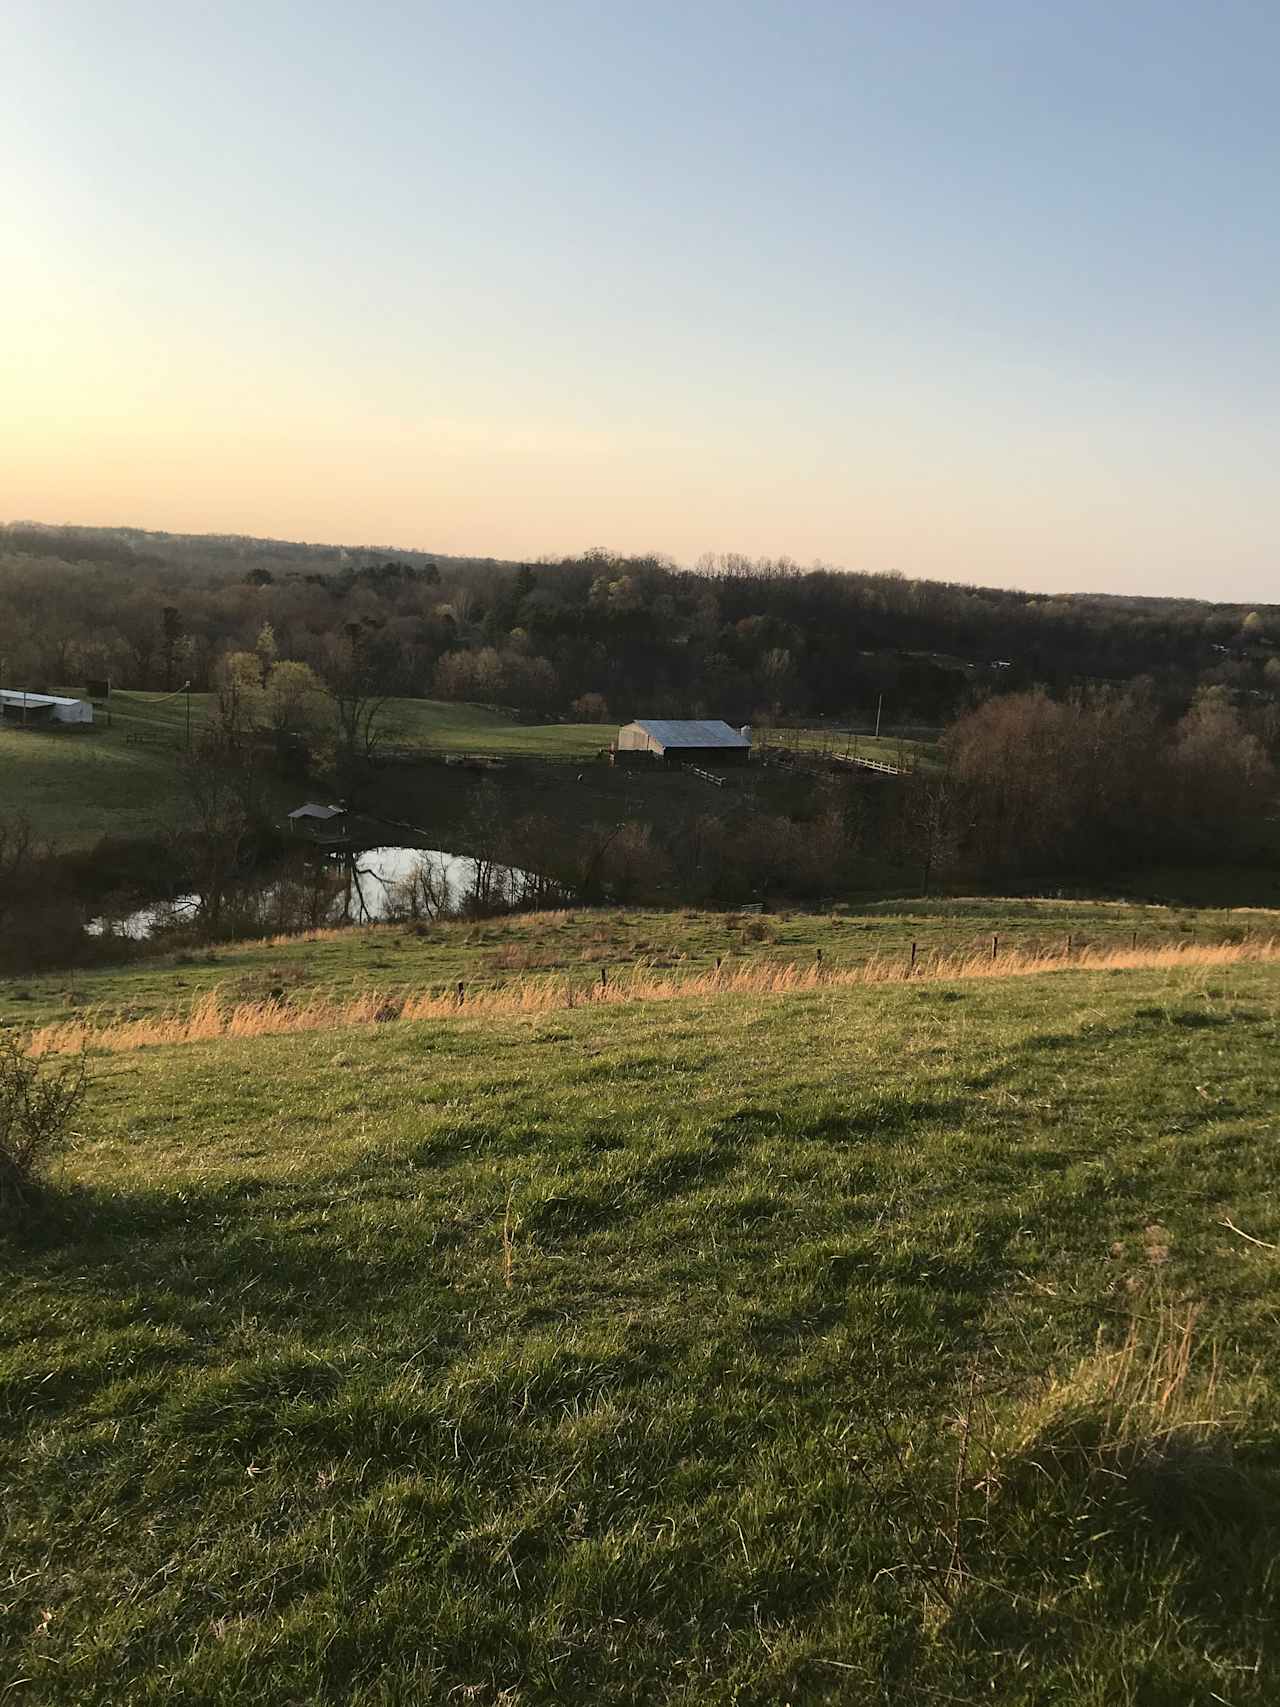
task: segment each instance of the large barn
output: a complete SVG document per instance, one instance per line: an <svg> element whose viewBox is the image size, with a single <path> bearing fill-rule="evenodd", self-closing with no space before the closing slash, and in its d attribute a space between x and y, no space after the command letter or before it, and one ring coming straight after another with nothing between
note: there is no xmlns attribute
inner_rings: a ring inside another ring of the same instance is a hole
<svg viewBox="0 0 1280 1707"><path fill-rule="evenodd" d="M648 754L652 759L672 764L689 763L705 766L722 766L748 763L751 751L750 733L747 729L737 730L720 720L639 719L621 727L616 745L616 753L623 762L637 762L630 755Z"/></svg>
<svg viewBox="0 0 1280 1707"><path fill-rule="evenodd" d="M93 707L90 701L60 696L9 689L0 689L0 716L29 725L41 723L92 723L94 719Z"/></svg>

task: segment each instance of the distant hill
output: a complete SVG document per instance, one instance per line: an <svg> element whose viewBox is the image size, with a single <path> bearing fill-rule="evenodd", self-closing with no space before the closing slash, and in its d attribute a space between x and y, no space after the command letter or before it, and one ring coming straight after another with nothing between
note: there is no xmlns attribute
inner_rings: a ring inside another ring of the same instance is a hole
<svg viewBox="0 0 1280 1707"><path fill-rule="evenodd" d="M373 560L393 559L400 562L436 566L515 567L512 560L375 545L350 545L284 540L237 534L193 534L125 527L103 527L55 524L26 520L0 523L0 545L32 555L109 562L187 562L202 568L268 560L283 565L334 570Z"/></svg>
<svg viewBox="0 0 1280 1707"><path fill-rule="evenodd" d="M987 696L1042 688L1058 697L1101 683L1146 682L1175 720L1202 689L1218 689L1267 725L1257 733L1280 750L1280 604L1253 606L1171 597L1033 592L724 555L683 568L656 554L624 556L600 549L537 563L391 547L22 521L0 526L0 626L8 675L29 685L106 677L136 688L170 689L185 678L206 689L224 653L251 648L265 623L280 655L330 669L336 647L355 645L380 687L400 696L517 707L537 717L599 722L613 715L722 716L733 722L875 718L881 705L895 724L938 726Z"/></svg>

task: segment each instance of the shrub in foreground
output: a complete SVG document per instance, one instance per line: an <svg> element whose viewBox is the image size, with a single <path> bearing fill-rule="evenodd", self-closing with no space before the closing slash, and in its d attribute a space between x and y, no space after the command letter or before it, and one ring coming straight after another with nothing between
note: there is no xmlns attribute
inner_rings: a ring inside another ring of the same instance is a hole
<svg viewBox="0 0 1280 1707"><path fill-rule="evenodd" d="M44 1170L70 1139L70 1125L88 1089L87 1059L83 1051L68 1060L31 1055L17 1037L0 1037L0 1212L12 1212L30 1203Z"/></svg>

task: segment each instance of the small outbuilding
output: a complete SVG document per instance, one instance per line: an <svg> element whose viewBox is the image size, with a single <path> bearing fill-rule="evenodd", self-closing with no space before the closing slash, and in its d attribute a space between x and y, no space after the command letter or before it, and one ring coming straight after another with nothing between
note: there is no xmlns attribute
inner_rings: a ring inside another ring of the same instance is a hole
<svg viewBox="0 0 1280 1707"><path fill-rule="evenodd" d="M90 701L61 696L10 689L0 689L0 713L5 719L32 725L40 723L92 724L94 720L94 708Z"/></svg>
<svg viewBox="0 0 1280 1707"><path fill-rule="evenodd" d="M290 812L288 816L292 829L333 822L346 817L346 809L337 805L308 802Z"/></svg>
<svg viewBox="0 0 1280 1707"><path fill-rule="evenodd" d="M616 745L616 754L623 763L636 762L632 755L648 754L651 759L671 764L690 763L705 767L744 764L750 760L751 742L749 729L735 729L722 720L692 720L640 719L621 727Z"/></svg>

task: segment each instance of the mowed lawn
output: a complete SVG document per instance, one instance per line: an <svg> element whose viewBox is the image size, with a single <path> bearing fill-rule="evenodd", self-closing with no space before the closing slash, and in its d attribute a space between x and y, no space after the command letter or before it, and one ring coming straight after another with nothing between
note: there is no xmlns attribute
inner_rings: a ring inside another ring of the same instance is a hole
<svg viewBox="0 0 1280 1707"><path fill-rule="evenodd" d="M1278 1700L1280 1213L1275 1192L1279 972L1245 967L911 986L419 1024L104 1057L56 1199L3 1250L0 1671L15 1701L91 1703L907 1703L1252 1704ZM1100 1398L1116 1347L1176 1350L1188 1322L1189 1372L1120 1410Z"/></svg>
<svg viewBox="0 0 1280 1707"><path fill-rule="evenodd" d="M593 758L617 736L618 724L529 724L513 721L509 714L481 706L424 700L396 699L387 706L386 719L389 740L394 743L445 751L499 756L558 759L565 762Z"/></svg>

